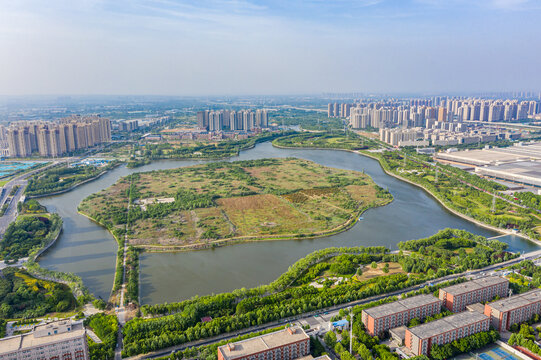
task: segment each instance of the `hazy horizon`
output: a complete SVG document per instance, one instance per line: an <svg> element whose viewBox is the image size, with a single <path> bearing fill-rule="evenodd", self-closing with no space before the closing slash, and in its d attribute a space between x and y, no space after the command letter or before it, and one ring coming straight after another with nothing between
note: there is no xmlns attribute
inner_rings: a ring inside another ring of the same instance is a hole
<svg viewBox="0 0 541 360"><path fill-rule="evenodd" d="M541 55L541 0L341 0L329 1L319 0L293 1L219 0L182 1L168 0L86 0L76 1L0 0L0 46L4 50L0 62L0 94L6 96L16 95L213 96L269 95L274 94L301 95L329 93L444 93L502 91L541 91L541 73L539 66Z"/></svg>

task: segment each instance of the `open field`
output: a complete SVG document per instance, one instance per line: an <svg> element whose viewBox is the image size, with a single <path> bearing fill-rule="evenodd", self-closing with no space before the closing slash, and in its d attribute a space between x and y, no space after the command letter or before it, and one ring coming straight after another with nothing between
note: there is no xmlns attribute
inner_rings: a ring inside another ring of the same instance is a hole
<svg viewBox="0 0 541 360"><path fill-rule="evenodd" d="M378 263L377 268L373 268L369 265L363 267L361 276L356 275L356 279L360 281L364 281L381 276L392 275L392 274L405 273L402 269L402 267L399 263L393 262L387 263ZM384 269L385 264L389 264L389 270L386 274L383 269Z"/></svg>
<svg viewBox="0 0 541 360"><path fill-rule="evenodd" d="M80 204L79 210L105 226L119 236L129 220L129 244L136 246L152 246L153 251L162 247L194 247L232 240L250 240L312 237L342 230L353 224L360 213L368 208L388 203L392 197L388 192L380 188L366 175L362 173L325 167L309 161L287 158L215 163L183 168L135 174L121 179L111 187L89 197ZM127 210L130 201L129 217Z"/></svg>

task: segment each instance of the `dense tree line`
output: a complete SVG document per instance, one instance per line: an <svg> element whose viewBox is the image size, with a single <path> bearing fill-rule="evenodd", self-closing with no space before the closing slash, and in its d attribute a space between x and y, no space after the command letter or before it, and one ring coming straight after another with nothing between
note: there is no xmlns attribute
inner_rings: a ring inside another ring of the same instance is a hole
<svg viewBox="0 0 541 360"><path fill-rule="evenodd" d="M76 301L69 287L66 285L50 281L36 279L24 270L11 267L7 267L1 271L0 278L0 318L32 318L44 315L48 313L57 311L61 312L71 310L76 307Z"/></svg>
<svg viewBox="0 0 541 360"><path fill-rule="evenodd" d="M89 352L91 360L110 360L114 359L115 355L114 353L117 342L118 327L119 327L117 319L115 315L107 315L104 313L97 313L85 319L84 324L87 327L91 328L94 332L102 341L102 343L96 343L90 339L88 342L89 344Z"/></svg>
<svg viewBox="0 0 541 360"><path fill-rule="evenodd" d="M25 193L32 196L48 194L68 189L84 181L94 177L118 165L118 162L112 162L103 167L89 166L74 166L76 167L63 166L53 167L35 175L28 180L28 184L26 188Z"/></svg>
<svg viewBox="0 0 541 360"><path fill-rule="evenodd" d="M127 283L126 288L126 297L125 301L137 304L139 303L139 250L131 246L129 246L127 251L126 270Z"/></svg>
<svg viewBox="0 0 541 360"><path fill-rule="evenodd" d="M541 349L536 343L535 330L530 326L525 324L521 324L518 333L513 333L507 343L512 346L519 346L524 348L530 351L534 354L541 356Z"/></svg>
<svg viewBox="0 0 541 360"><path fill-rule="evenodd" d="M175 314L149 319L134 319L124 327L125 343L125 355L129 356L245 328L254 325L258 325L307 312L408 287L441 276L440 272L433 273L423 271L418 274L396 274L378 277L362 282L353 282L341 284L331 288L317 289L308 285L288 287L298 279L309 273L312 267L332 257L345 261L353 262L353 256L357 256L367 265L376 258L386 262L390 261L399 262L412 258L412 254L389 254L387 249L380 247L371 248L334 248L317 251L300 260L272 284L253 289L240 289L230 293L195 298L178 303L148 306L142 306L143 314ZM504 257L493 256L482 251L475 251L467 255L474 259L457 267L452 271L466 270L485 261L492 263L503 261ZM450 244L440 241L446 238L452 240L456 234L461 234L463 239L476 239L483 244L484 238L476 238L463 232L443 231L431 243L446 247ZM451 264L437 252L428 252L421 257L444 268ZM495 243L495 251L487 247L488 251L497 252L505 246ZM214 320L204 323L199 320L205 316L211 316ZM417 245L421 251L422 245L404 243L406 247L413 248ZM463 246L472 243L460 241Z"/></svg>
<svg viewBox="0 0 541 360"><path fill-rule="evenodd" d="M53 240L49 235L54 233L53 229L59 229L62 225L62 220L58 215L54 214L49 217L43 216L24 216L11 223L6 230L3 240L0 244L0 258L7 260L16 260L30 255L32 251L43 247Z"/></svg>
<svg viewBox="0 0 541 360"><path fill-rule="evenodd" d="M541 210L541 195L537 195L532 193L533 192L515 192L514 197L518 198L523 203L528 206Z"/></svg>
<svg viewBox="0 0 541 360"><path fill-rule="evenodd" d="M307 132L305 133L295 134L287 136L281 137L272 142L278 146L289 147L301 147L324 148L335 149L358 150L367 149L376 145L376 142L367 138L360 136L352 132L348 132L347 135L342 132L334 133L325 132L321 133L313 133Z"/></svg>
<svg viewBox="0 0 541 360"><path fill-rule="evenodd" d="M124 354L129 356L220 334L270 322L283 318L379 294L396 290L417 284L423 280L419 278L409 277L403 273L372 279L363 283L339 285L333 288L326 288L319 290L309 286L290 288L284 291L263 297L246 298L237 303L234 296L223 294L216 297L223 300L225 304L230 303L227 307L208 307L215 304L210 298L205 303L197 302L185 307L182 313L151 319L135 319L126 324L124 328L125 341ZM217 317L213 316L213 320L205 323L199 321L202 316L210 316L221 312L230 312L225 316Z"/></svg>
<svg viewBox="0 0 541 360"><path fill-rule="evenodd" d="M279 137L292 134L291 130L284 132L265 132L259 135L250 137L248 139L234 140L224 140L213 144L201 143L191 146L177 146L171 143L145 144L142 154L143 160L151 160L167 158L172 159L201 158L207 158L216 159L237 156L241 150L248 149L254 146L258 143L270 141ZM141 159L133 159L133 165L137 165Z"/></svg>
<svg viewBox="0 0 541 360"><path fill-rule="evenodd" d="M434 344L430 351L430 357L436 360L441 360L448 359L460 354L473 351L482 348L499 340L500 336L498 332L494 330L483 332L481 332L459 339L447 344L442 345Z"/></svg>
<svg viewBox="0 0 541 360"><path fill-rule="evenodd" d="M5 319L1 319L0 317L0 338L2 338L6 336L6 331L7 321Z"/></svg>
<svg viewBox="0 0 541 360"><path fill-rule="evenodd" d="M517 254L506 252L507 244L496 240L488 240L484 237L475 235L462 230L450 229L445 229L432 236L422 239L401 242L397 245L401 251L415 251L415 253L407 257L402 257L397 261L401 264L404 271L417 273L421 272L430 273L437 273L438 277L453 273L457 273L462 272L466 269L476 269L516 257ZM473 251L466 252L465 248L469 248Z"/></svg>

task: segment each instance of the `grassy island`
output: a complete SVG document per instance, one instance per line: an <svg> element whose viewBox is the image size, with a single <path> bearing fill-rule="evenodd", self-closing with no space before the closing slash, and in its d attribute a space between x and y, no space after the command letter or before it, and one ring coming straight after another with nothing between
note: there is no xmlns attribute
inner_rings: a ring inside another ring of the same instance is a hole
<svg viewBox="0 0 541 360"><path fill-rule="evenodd" d="M273 239L286 239L321 236L341 231L354 224L360 214L368 208L388 203L393 198L387 191L377 186L370 177L362 173L325 167L309 161L291 158L214 163L170 170L155 171L135 174L121 179L114 185L83 200L79 207L79 211L105 226L117 236L122 235L128 221L129 244L154 250L172 250L184 248L195 248L234 241Z"/></svg>

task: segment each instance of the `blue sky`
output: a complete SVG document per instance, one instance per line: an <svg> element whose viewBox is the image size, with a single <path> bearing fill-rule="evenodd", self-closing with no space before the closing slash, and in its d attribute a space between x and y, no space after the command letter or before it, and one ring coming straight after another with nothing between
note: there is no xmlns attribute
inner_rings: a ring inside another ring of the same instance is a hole
<svg viewBox="0 0 541 360"><path fill-rule="evenodd" d="M541 90L541 0L289 0L211 0L189 1L167 0L0 0L0 94L153 94L186 95L282 94L361 91L366 92L429 92L464 91Z"/></svg>

